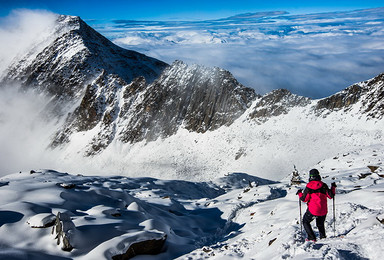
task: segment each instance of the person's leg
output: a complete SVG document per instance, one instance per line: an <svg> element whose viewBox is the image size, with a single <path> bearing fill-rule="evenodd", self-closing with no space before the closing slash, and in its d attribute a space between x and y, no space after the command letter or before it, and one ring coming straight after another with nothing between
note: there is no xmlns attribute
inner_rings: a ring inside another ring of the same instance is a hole
<svg viewBox="0 0 384 260"><path fill-rule="evenodd" d="M314 216L307 210L303 217L303 225L308 237L307 236L308 240L316 240L316 237L311 226L310 222L312 222L314 218Z"/></svg>
<svg viewBox="0 0 384 260"><path fill-rule="evenodd" d="M320 237L320 239L325 238L326 238L325 228L324 224L326 217L326 215L322 216L320 216L316 217L316 225L319 231Z"/></svg>

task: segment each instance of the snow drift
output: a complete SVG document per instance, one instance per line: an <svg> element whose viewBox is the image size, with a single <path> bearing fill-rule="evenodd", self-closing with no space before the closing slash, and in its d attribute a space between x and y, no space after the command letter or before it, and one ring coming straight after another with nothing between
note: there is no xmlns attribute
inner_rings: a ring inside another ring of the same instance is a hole
<svg viewBox="0 0 384 260"><path fill-rule="evenodd" d="M382 161L384 154L384 145L375 145L349 153L336 154L312 166L319 169L324 182L337 182L336 211L332 211L331 201L329 201L329 212L326 223L327 238L314 243L304 241L305 235L300 233L298 200L296 189L305 185L291 186L291 174L277 182L240 173L231 173L224 177L205 182L171 181L150 178L104 177L75 175L48 170L15 173L0 179L0 230L1 258L8 259L117 259L112 257L126 253L132 244L146 241L163 240L159 250L152 256L144 253L146 259L231 259L235 258L254 259L380 259L384 249L381 242L384 236L384 206L380 199L384 188L384 175ZM52 230L52 225L57 225L59 216L65 238L57 242L56 227ZM305 181L308 177L307 172L300 172L300 177Z"/></svg>

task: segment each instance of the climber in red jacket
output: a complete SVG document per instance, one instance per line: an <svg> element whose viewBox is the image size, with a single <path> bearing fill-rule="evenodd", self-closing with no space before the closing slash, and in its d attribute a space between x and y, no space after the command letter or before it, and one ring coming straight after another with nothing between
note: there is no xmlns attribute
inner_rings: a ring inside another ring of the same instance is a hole
<svg viewBox="0 0 384 260"><path fill-rule="evenodd" d="M324 224L328 210L327 203L327 198L332 199L335 194L336 184L333 182L331 185L331 189L328 188L327 184L321 181L321 177L317 169L312 169L309 173L309 182L303 192L300 188L296 193L303 202L307 202L308 209L307 210L303 217L303 224L304 228L308 235L307 240L316 242L316 237L313 231L310 223L316 218L316 225L319 231L320 239L326 238L325 229Z"/></svg>

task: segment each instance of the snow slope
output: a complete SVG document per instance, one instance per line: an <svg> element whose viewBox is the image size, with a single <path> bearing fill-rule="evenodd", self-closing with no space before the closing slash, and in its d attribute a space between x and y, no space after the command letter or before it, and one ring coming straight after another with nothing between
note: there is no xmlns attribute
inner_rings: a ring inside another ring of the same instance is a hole
<svg viewBox="0 0 384 260"><path fill-rule="evenodd" d="M334 155L311 166L318 168L326 184L335 181L337 185L335 224L332 215L332 203L329 201L329 212L326 223L327 239L320 240L316 243L304 242L304 235L300 233L298 199L295 194L298 187L290 185L290 175L276 182L241 173L231 173L221 178L206 182L171 181L149 178L103 177L74 175L47 170L11 174L0 179L0 259L110 259L113 255L124 252L130 243L166 235L167 239L160 254L153 256L138 256L134 259L200 259L204 258L223 259L380 259L383 252L384 225L380 222L384 219L384 204L381 199L384 190L383 145L373 145L368 147ZM71 242L74 248L69 252L61 250L62 243L58 246L50 228L32 228L50 222L58 212L68 214L71 220ZM308 179L308 170L300 172L302 180Z"/></svg>
<svg viewBox="0 0 384 260"><path fill-rule="evenodd" d="M381 80L375 85L367 87L365 82L359 84L369 90L361 96L358 102L345 107L330 109L317 109L320 100L309 101L308 105L291 107L284 114L262 118L251 118L260 99L256 99L244 113L229 126L223 126L215 130L202 133L190 132L182 126L174 135L149 142L145 141L132 144L122 142L118 138L112 139L103 152L89 157L83 157L95 137L101 132L101 137L108 136L101 123L90 130L75 133L71 136L68 144L53 150L47 150L53 131L44 130L48 124L36 119L33 123L33 128L24 123L19 135L14 136L16 125L10 132L8 127L4 127L2 138L3 146L12 148L12 155L20 154L20 149L24 151L23 156L15 159L8 156L9 160L4 161L2 175L8 174L11 167L13 172L42 167L89 175L120 175L132 177L147 177L201 181L211 180L230 172L242 172L273 180L279 180L293 169L294 164L300 170L305 170L332 154L345 153L373 145L383 143L384 122L381 117L383 101L379 99L381 91L378 87L383 85ZM32 145L24 145L19 142L9 142L15 138L22 139L23 143ZM20 112L24 117L29 117L31 110ZM23 129L36 129L37 134L31 134ZM123 122L118 122L117 127L124 128ZM41 140L39 144L35 144L34 140ZM29 118L38 118L36 114Z"/></svg>
<svg viewBox="0 0 384 260"><path fill-rule="evenodd" d="M149 176L157 178L181 179L186 180L210 180L229 172L242 172L274 180L279 180L293 169L293 165L297 166L299 170L304 170L327 157L331 154L344 153L383 142L384 121L379 118L373 118L364 112L373 96L380 96L375 91L376 87L369 87L369 92L360 98L360 101L352 105L332 110L326 109L317 109L319 100L314 100L305 106L295 106L289 109L286 114L264 118L250 118L254 111L259 99L255 100L253 104L231 126L223 126L213 131L208 131L203 134L189 131L182 127L174 135L151 142L141 142L131 145L123 143L115 139L102 153L84 160L82 156L84 144L92 138L94 131L100 131L97 127L93 131L76 133L72 136L69 144L59 151L53 151L54 157L58 158L52 168L62 167L71 172L100 174L111 173L129 176ZM376 109L376 113L379 117L381 109ZM382 101L376 101L379 108Z"/></svg>

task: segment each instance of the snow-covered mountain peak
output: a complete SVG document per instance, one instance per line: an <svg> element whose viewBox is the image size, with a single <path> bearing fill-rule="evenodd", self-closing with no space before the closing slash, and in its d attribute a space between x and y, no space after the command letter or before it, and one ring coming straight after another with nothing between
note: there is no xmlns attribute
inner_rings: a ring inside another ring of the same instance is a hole
<svg viewBox="0 0 384 260"><path fill-rule="evenodd" d="M166 65L165 63L136 52L123 49L115 45L103 36L90 27L78 17L61 15L57 18L55 31L52 35L52 41L48 41L42 42L37 54L28 53L24 58L11 66L3 79L3 82L17 81L25 87L38 89L60 98L67 97L72 98L81 95L86 84L90 83L103 69L109 74L116 74L120 77L128 82L139 76L144 76L147 80L152 81L159 75Z"/></svg>
<svg viewBox="0 0 384 260"><path fill-rule="evenodd" d="M75 30L79 30L83 23L84 23L81 18L77 16L63 15L58 15L57 20L56 18L55 33L57 38L65 33Z"/></svg>

